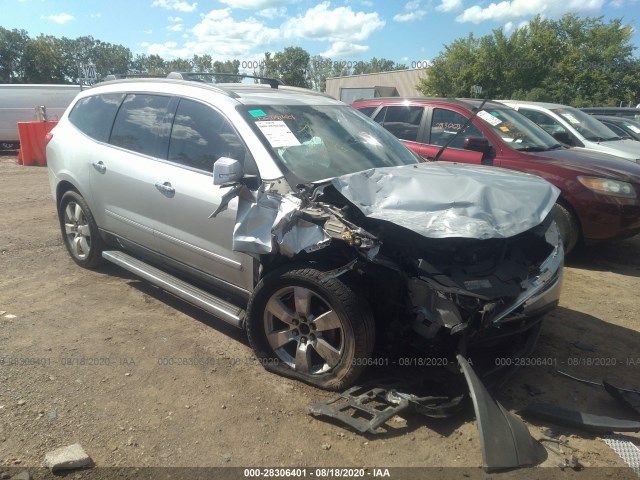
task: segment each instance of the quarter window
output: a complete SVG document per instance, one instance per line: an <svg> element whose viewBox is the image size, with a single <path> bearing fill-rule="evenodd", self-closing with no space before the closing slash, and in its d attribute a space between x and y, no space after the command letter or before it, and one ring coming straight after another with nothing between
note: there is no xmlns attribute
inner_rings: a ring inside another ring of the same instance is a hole
<svg viewBox="0 0 640 480"><path fill-rule="evenodd" d="M243 144L226 118L215 110L203 104L181 98L175 117L170 139L168 160L188 166L211 172L215 161L221 157L228 157L244 162L246 155L246 150Z"/></svg>
<svg viewBox="0 0 640 480"><path fill-rule="evenodd" d="M432 115L430 139L430 144L444 146L462 127L468 119L461 114L457 112L445 109L435 108ZM468 127L463 134L459 135L449 146L452 148L457 148L462 149L464 145L464 137L484 137L483 133L472 123Z"/></svg>
<svg viewBox="0 0 640 480"><path fill-rule="evenodd" d="M424 107L418 106L389 106L382 109L375 117L375 121L379 123L398 138L404 140L416 142L418 138L418 132L424 111Z"/></svg>
<svg viewBox="0 0 640 480"><path fill-rule="evenodd" d="M368 117L370 117L372 114L377 108L377 106L366 106L364 107L359 107L358 110L362 113Z"/></svg>
<svg viewBox="0 0 640 480"><path fill-rule="evenodd" d="M90 96L79 100L75 105L69 115L70 122L85 134L98 141L107 142L112 128L114 119L125 94L121 93L114 94L106 94Z"/></svg>
<svg viewBox="0 0 640 480"><path fill-rule="evenodd" d="M166 150L166 142L170 125L167 110L171 97L167 96L142 94L129 94L124 101L116 117L109 143L136 152L152 156L163 157Z"/></svg>

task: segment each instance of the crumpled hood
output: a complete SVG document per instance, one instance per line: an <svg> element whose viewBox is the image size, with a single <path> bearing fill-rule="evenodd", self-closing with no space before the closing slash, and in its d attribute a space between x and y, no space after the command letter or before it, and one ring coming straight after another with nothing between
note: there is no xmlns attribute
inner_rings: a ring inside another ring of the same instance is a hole
<svg viewBox="0 0 640 480"><path fill-rule="evenodd" d="M540 224L552 209L559 194L558 189L540 177L493 167L483 167L451 163L434 162L408 166L377 168L338 177L332 180L332 185L367 217L388 221L413 231L427 238L439 238L456 237L482 239L511 237Z"/></svg>

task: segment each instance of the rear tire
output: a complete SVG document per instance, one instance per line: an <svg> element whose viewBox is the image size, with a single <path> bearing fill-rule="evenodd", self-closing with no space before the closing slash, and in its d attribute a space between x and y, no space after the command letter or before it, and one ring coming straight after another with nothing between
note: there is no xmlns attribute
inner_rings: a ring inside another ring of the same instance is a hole
<svg viewBox="0 0 640 480"><path fill-rule="evenodd" d="M268 273L258 284L249 302L246 327L249 341L256 355L265 368L276 373L303 381L326 390L342 390L353 384L368 364L374 344L374 319L369 307L353 287L345 279L326 274L332 270L315 265L291 266Z"/></svg>
<svg viewBox="0 0 640 480"><path fill-rule="evenodd" d="M75 191L68 191L62 196L58 210L59 219L63 240L70 255L77 264L85 268L95 268L103 262L102 253L105 247L104 242L100 236L97 225L91 212L84 198Z"/></svg>
<svg viewBox="0 0 640 480"><path fill-rule="evenodd" d="M566 207L560 203L556 203L554 208L555 212L555 220L558 226L564 246L565 254L569 254L574 248L578 242L579 238L579 225L577 220L571 211Z"/></svg>

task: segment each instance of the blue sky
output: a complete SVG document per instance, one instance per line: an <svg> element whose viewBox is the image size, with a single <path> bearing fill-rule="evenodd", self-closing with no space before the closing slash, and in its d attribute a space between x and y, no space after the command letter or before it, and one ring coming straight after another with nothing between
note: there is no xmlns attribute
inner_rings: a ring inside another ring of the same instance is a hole
<svg viewBox="0 0 640 480"><path fill-rule="evenodd" d="M538 13L550 18L557 18L568 11L583 16L604 16L606 20L619 17L635 28L634 44L638 46L640 41L637 20L640 15L640 0L414 0L406 1L378 0L199 0L0 0L0 26L9 29L25 29L32 38L42 34L72 38L88 35L102 41L127 46L133 53L157 54L166 59L179 57L189 59L195 54L209 54L216 60L236 59L246 63L262 59L264 51L278 52L289 46L300 46L313 55L319 54L337 61L351 62L383 57L413 67L433 58L450 42L471 32L478 36L489 34L493 29L501 28L508 32L520 27Z"/></svg>

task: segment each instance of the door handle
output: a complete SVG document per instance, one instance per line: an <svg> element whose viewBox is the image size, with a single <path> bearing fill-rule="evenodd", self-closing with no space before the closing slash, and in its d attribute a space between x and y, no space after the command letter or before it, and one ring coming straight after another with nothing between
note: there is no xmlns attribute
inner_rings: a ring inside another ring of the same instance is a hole
<svg viewBox="0 0 640 480"><path fill-rule="evenodd" d="M155 183L155 187L164 194L167 194L171 196L175 194L175 190L172 186L170 182L166 181L162 183L158 181L158 182Z"/></svg>
<svg viewBox="0 0 640 480"><path fill-rule="evenodd" d="M102 161L98 161L100 162L93 162L92 165L99 173L105 173L106 171L106 167Z"/></svg>

